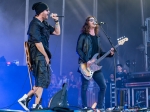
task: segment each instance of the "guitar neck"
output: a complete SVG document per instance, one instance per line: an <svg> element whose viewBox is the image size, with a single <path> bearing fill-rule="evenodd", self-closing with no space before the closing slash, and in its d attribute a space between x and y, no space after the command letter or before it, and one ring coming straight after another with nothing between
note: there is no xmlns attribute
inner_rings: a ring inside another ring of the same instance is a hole
<svg viewBox="0 0 150 112"><path fill-rule="evenodd" d="M107 52L96 61L95 63L97 63L97 64L101 61L107 56L110 54L110 50ZM120 45L118 43L114 48L116 48Z"/></svg>

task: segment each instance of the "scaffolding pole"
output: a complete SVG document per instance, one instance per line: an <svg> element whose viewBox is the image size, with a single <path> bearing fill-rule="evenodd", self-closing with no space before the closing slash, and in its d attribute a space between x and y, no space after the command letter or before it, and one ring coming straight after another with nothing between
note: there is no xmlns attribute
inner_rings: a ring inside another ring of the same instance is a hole
<svg viewBox="0 0 150 112"><path fill-rule="evenodd" d="M25 13L25 28L24 37L24 41L28 41L27 40L28 37L27 37L28 23L29 9L29 0L26 0ZM26 58L25 53L24 51L23 61L23 65L26 65Z"/></svg>
<svg viewBox="0 0 150 112"><path fill-rule="evenodd" d="M61 48L60 61L60 75L62 75L62 71L63 59L63 49L64 35L64 22L65 18L62 18L62 28L61 32L62 30L61 37ZM63 0L62 13L62 15L65 15L65 0Z"/></svg>

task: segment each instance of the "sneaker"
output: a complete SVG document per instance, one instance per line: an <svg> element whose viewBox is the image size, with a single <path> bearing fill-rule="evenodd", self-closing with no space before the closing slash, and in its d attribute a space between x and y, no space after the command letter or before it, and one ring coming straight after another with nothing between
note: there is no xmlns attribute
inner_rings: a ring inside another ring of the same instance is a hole
<svg viewBox="0 0 150 112"><path fill-rule="evenodd" d="M32 98L30 98L25 94L23 97L18 100L18 103L27 111L29 111L28 106L28 104L31 99Z"/></svg>
<svg viewBox="0 0 150 112"><path fill-rule="evenodd" d="M84 107L83 110L83 112L95 112L95 110L90 107Z"/></svg>
<svg viewBox="0 0 150 112"><path fill-rule="evenodd" d="M86 107L82 108L85 109L89 109Z"/></svg>
<svg viewBox="0 0 150 112"><path fill-rule="evenodd" d="M102 108L103 109L95 109L95 112L104 112L106 111Z"/></svg>
<svg viewBox="0 0 150 112"><path fill-rule="evenodd" d="M33 104L31 108L31 110L38 110L43 109L42 105L37 104Z"/></svg>
<svg viewBox="0 0 150 112"><path fill-rule="evenodd" d="M87 110L91 110L93 108L89 107L83 107L83 109Z"/></svg>

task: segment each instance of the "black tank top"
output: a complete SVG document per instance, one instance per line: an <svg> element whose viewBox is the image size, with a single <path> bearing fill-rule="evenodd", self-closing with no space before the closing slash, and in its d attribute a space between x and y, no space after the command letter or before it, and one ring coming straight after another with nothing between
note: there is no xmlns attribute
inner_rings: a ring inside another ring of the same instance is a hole
<svg viewBox="0 0 150 112"><path fill-rule="evenodd" d="M94 55L94 54L98 53L98 45L97 36L90 35L92 42L92 52L91 57L92 55L91 59Z"/></svg>

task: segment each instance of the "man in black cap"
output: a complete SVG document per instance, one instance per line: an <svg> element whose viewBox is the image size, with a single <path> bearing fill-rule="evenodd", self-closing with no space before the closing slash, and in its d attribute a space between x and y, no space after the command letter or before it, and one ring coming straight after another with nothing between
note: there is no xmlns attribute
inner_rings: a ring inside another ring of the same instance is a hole
<svg viewBox="0 0 150 112"><path fill-rule="evenodd" d="M36 14L32 21L30 22L27 34L28 34L28 40L29 44L31 61L32 67L32 72L35 78L35 85L32 90L31 90L21 98L18 101L21 106L27 111L29 110L28 107L28 103L31 99L34 94L36 94L35 103L32 107L34 109L42 109L42 107L40 104L41 97L43 92L43 88L48 88L48 87L50 83L50 77L51 75L49 66L51 57L51 54L49 50L49 35L51 34L56 35L60 35L60 27L58 19L57 14L51 14L51 18L54 19L55 23L55 27L53 27L46 22L50 13L49 8L46 4L41 2L38 2L34 4L33 3L32 10L35 10Z"/></svg>

